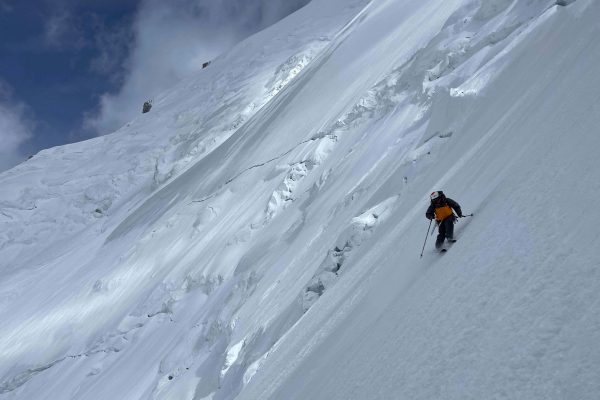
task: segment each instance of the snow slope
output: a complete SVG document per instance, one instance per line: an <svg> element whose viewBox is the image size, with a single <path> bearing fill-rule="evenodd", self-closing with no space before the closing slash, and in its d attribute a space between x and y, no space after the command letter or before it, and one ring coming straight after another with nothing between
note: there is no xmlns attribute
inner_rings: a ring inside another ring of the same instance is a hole
<svg viewBox="0 0 600 400"><path fill-rule="evenodd" d="M600 338L600 277L592 200L600 195L596 163L600 121L598 1L578 0L562 7L552 1L468 0L387 1L317 0L274 26L248 39L198 74L157 98L153 109L114 134L86 142L47 150L0 176L0 260L0 398L15 399L432 399L499 398L556 399L595 399L600 392L600 352L594 345ZM428 224L423 217L429 191L442 189L476 217L460 220L456 228L459 240L443 257L432 251L432 237L422 260L418 258Z"/></svg>

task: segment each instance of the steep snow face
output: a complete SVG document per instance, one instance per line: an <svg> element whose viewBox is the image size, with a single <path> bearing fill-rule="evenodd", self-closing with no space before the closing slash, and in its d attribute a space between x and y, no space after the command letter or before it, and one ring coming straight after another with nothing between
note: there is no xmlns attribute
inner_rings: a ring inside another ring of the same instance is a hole
<svg viewBox="0 0 600 400"><path fill-rule="evenodd" d="M600 196L595 152L599 146L600 102L598 2L508 1L434 0L422 1L313 0L308 6L241 44L196 77L159 96L152 110L110 136L43 152L2 176L0 267L0 398L131 399L268 399L595 398L599 392L600 354L593 346L600 338L598 246L590 200ZM460 220L455 230L460 240L442 257L427 244L424 259L418 259L428 222L423 217L429 191L442 189L476 217Z"/></svg>

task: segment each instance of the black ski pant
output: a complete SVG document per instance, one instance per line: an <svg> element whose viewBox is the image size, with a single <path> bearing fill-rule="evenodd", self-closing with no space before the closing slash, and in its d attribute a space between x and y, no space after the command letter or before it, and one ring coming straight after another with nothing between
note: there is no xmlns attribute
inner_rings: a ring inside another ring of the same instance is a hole
<svg viewBox="0 0 600 400"><path fill-rule="evenodd" d="M435 244L436 248L440 248L443 244L446 238L451 239L453 238L454 224L456 217L453 215L448 217L442 221L438 223L438 232L437 239Z"/></svg>

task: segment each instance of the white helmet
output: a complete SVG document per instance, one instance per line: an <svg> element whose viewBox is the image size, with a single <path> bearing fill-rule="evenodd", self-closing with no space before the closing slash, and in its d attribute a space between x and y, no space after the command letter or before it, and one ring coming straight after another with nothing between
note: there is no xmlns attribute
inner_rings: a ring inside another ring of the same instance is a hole
<svg viewBox="0 0 600 400"><path fill-rule="evenodd" d="M435 191L430 194L430 198L432 201L436 199L441 196L441 192L439 191Z"/></svg>

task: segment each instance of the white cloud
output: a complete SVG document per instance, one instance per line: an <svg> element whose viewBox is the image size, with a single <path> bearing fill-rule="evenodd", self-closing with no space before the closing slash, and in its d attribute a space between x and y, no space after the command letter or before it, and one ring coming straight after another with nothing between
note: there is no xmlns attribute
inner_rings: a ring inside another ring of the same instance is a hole
<svg viewBox="0 0 600 400"><path fill-rule="evenodd" d="M0 79L0 172L12 167L24 160L24 156L20 150L22 144L32 137L33 122L28 117L27 107L22 103L12 100L12 92L9 86Z"/></svg>
<svg viewBox="0 0 600 400"><path fill-rule="evenodd" d="M224 0L220 1L208 0L175 0L167 2L156 0L142 0L134 24L134 38L125 67L125 78L122 86L117 93L106 93L100 97L98 112L89 114L85 122L86 128L93 130L98 134L105 134L114 131L140 113L143 102L201 68L202 62L210 60L250 34L275 22L306 3L310 0Z"/></svg>

